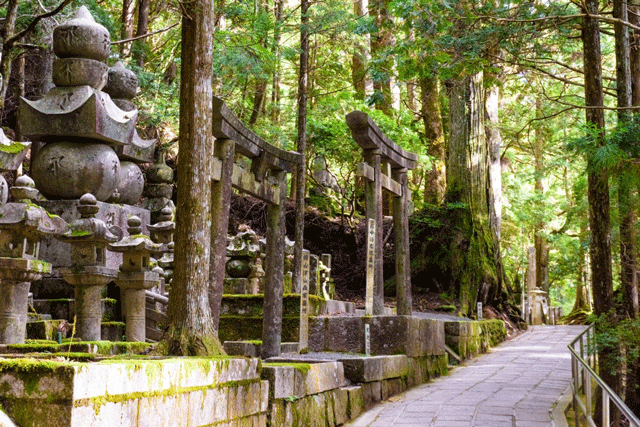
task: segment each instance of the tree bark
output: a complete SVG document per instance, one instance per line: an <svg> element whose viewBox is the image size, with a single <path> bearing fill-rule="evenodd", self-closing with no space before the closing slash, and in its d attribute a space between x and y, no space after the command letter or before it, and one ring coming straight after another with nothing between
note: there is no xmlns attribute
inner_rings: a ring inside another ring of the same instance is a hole
<svg viewBox="0 0 640 427"><path fill-rule="evenodd" d="M122 26L120 35L121 39L129 39L133 37L134 31L134 24L135 10L136 0L123 0L122 4L121 21ZM120 46L120 54L122 58L126 57L130 54L131 48L129 43L122 43Z"/></svg>
<svg viewBox="0 0 640 427"><path fill-rule="evenodd" d="M621 268L621 282L623 294L623 304L629 318L637 318L639 313L638 306L637 259L635 248L636 241L635 224L636 219L635 208L636 201L633 194L635 165L625 164L618 178L618 206L620 218L620 246ZM614 25L616 62L616 84L617 96L618 120L619 126L629 122L631 118L631 113L628 109L632 104L632 82L631 73L629 29L622 22L628 21L628 14L626 0L613 0L613 15L621 21Z"/></svg>
<svg viewBox="0 0 640 427"><path fill-rule="evenodd" d="M499 306L502 302L502 285L501 268L497 263L499 256L496 237L492 234L489 200L490 189L489 170L489 151L486 139L484 116L484 94L482 72L452 84L450 104L451 125L447 161L447 189L446 202L463 203L466 208L454 210L455 219L453 229L457 231L450 249L452 279L456 288L462 312L471 315L475 310L476 300L484 305Z"/></svg>
<svg viewBox="0 0 640 427"><path fill-rule="evenodd" d="M592 286L595 314L601 316L612 313L614 306L611 255L610 210L608 174L606 170L595 170L593 159L588 159L588 185L589 223L591 234L590 249ZM598 0L585 0L583 12L585 15L582 20L583 61L586 115L586 121L593 129L593 137L599 145L604 144L604 120L601 58L599 21L591 16L598 14ZM616 376L612 374L611 368L615 366L616 348L602 348L599 354L600 377L617 393L620 389L620 385ZM601 413L597 407L596 414Z"/></svg>
<svg viewBox="0 0 640 427"><path fill-rule="evenodd" d="M12 62L14 57L13 52L13 47L7 43L14 34L17 16L18 6L18 0L8 0L4 24L2 51L0 53L0 110L4 109L6 95L9 83L11 72Z"/></svg>
<svg viewBox="0 0 640 427"><path fill-rule="evenodd" d="M532 145L532 149L534 160L534 187L536 194L536 220L534 228L534 244L536 251L536 287L548 293L549 291L548 271L549 255L549 243L545 232L544 211L544 203L543 199L545 191L543 178L545 177L545 145L546 137L541 121L535 127L534 143ZM545 115L542 110L542 101L539 96L536 100L536 118L541 118Z"/></svg>
<svg viewBox="0 0 640 427"><path fill-rule="evenodd" d="M300 61L299 65L297 131L297 150L301 155L301 163L296 170L295 179L295 233L293 281L294 292L300 292L302 285L302 253L304 246L304 224L306 180L307 122L307 100L308 78L309 46L309 4L308 0L301 0Z"/></svg>
<svg viewBox="0 0 640 427"><path fill-rule="evenodd" d="M427 144L427 154L432 157L432 165L430 170L425 171L424 194L424 201L431 204L438 205L442 204L444 200L446 188L446 156L445 143L439 97L438 79L434 76L429 77L422 77L420 80L421 94L421 110L425 131L425 137Z"/></svg>
<svg viewBox="0 0 640 427"><path fill-rule="evenodd" d="M272 82L272 96L271 100L272 104L271 111L271 120L272 124L278 124L280 121L280 99L281 63L280 65L281 50L280 46L281 40L281 31L284 21L283 12L284 0L275 0L274 11L275 18L274 39L274 44L275 64Z"/></svg>
<svg viewBox="0 0 640 427"><path fill-rule="evenodd" d="M136 37L148 34L150 5L151 0L138 0L138 19L136 33ZM146 41L144 38L133 42L135 43L134 56L136 64L140 67L144 66L146 59Z"/></svg>
<svg viewBox="0 0 640 427"><path fill-rule="evenodd" d="M209 287L211 228L211 160L213 152L212 119L212 49L214 24L213 5L209 0L195 0L183 4L180 103L180 126L178 164L178 189L176 215L175 263L172 290L169 305L169 328L162 343L158 347L160 352L178 355L211 355L223 353L213 321L209 299Z"/></svg>
<svg viewBox="0 0 640 427"><path fill-rule="evenodd" d="M369 7L369 14L374 17L376 25L376 29L375 33L371 35L370 44L371 52L372 56L376 58L377 62L374 72L373 83L374 93L378 93L375 99L375 108L382 111L385 115L390 115L393 107L393 100L391 82L393 63L390 54L385 50L393 44L393 20L389 12L389 0L371 0Z"/></svg>

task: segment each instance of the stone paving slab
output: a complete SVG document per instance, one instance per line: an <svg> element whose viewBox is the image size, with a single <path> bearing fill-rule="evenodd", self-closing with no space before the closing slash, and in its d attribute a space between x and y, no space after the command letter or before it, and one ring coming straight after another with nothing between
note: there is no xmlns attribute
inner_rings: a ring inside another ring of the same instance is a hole
<svg viewBox="0 0 640 427"><path fill-rule="evenodd" d="M571 340L584 330L584 326L532 326L527 332L493 349L490 353L480 356L453 370L449 375L415 388L375 407L347 425L351 427L442 427L501 427L558 426L566 425L563 420L557 420L553 410L571 382L570 356L567 346Z"/></svg>

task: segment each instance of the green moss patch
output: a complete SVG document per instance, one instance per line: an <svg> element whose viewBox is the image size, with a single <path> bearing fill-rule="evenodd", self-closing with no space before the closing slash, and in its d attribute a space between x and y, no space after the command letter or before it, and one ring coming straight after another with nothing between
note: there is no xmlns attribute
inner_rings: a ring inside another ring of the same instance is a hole
<svg viewBox="0 0 640 427"><path fill-rule="evenodd" d="M16 154L20 153L29 147L19 142L11 142L13 143L7 145L3 144L0 144L0 152L12 154Z"/></svg>

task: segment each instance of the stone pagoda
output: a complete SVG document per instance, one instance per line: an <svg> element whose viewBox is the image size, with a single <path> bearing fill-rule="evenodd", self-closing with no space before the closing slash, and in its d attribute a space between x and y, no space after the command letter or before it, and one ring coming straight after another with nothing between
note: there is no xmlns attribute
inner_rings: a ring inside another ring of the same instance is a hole
<svg viewBox="0 0 640 427"><path fill-rule="evenodd" d="M43 98L35 101L20 99L20 126L25 137L47 143L34 156L31 172L37 188L49 200L38 203L50 212L59 215L69 223L81 218L80 196L89 193L96 198L97 219L105 222L107 228L114 226L126 229L128 217L135 216L141 218L143 233L149 223L149 211L133 206L140 200L144 187L144 176L137 163L153 163L156 140L142 140L135 129L138 113L132 101L138 89L136 76L120 63L111 68L105 63L110 53L110 35L107 29L96 22L86 7L81 6L71 19L55 28L53 34L53 49L56 56L53 67L53 81L55 85ZM55 267L53 275L44 279L42 287L53 286L66 289L71 294L71 290L58 275L57 268L72 267L74 263L68 242L49 241L43 245L42 257ZM120 253L106 253L106 268L117 268L123 261Z"/></svg>

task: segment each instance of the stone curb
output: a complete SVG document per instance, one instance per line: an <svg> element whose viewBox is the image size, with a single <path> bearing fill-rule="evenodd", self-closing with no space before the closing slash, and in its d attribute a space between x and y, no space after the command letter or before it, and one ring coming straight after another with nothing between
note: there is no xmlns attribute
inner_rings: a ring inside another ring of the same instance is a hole
<svg viewBox="0 0 640 427"><path fill-rule="evenodd" d="M572 401L572 387L570 384L565 391L556 402L553 408L550 412L552 422L552 426L557 427L569 427L566 417L566 414Z"/></svg>

